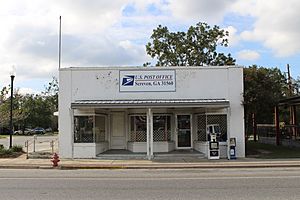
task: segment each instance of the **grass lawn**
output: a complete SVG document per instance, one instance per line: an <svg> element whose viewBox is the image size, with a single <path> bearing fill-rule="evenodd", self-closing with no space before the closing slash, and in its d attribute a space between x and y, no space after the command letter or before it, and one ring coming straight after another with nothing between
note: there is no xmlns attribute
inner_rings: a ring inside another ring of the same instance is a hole
<svg viewBox="0 0 300 200"><path fill-rule="evenodd" d="M3 139L9 137L6 135L0 135L0 139Z"/></svg>
<svg viewBox="0 0 300 200"><path fill-rule="evenodd" d="M279 146L267 144L263 144L258 142L250 141L248 141L246 145L246 151L247 157L267 159L286 158L300 158L300 148L291 148L283 146Z"/></svg>

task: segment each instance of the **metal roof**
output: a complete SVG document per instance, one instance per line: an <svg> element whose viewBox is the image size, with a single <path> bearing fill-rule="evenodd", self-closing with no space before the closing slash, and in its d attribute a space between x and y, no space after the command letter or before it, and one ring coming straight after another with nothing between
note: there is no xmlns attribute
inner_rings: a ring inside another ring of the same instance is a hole
<svg viewBox="0 0 300 200"><path fill-rule="evenodd" d="M151 100L140 99L136 100L78 100L72 103L71 106L73 108L92 107L95 108L137 108L160 107L229 107L229 100L223 99L163 99Z"/></svg>

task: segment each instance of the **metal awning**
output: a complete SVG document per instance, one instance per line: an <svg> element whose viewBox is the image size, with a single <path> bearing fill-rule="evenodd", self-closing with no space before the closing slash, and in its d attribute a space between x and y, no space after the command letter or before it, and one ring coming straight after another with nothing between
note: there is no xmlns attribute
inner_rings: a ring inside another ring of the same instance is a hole
<svg viewBox="0 0 300 200"><path fill-rule="evenodd" d="M72 103L71 106L73 108L147 108L152 107L150 108L158 107L162 108L163 107L218 107L229 107L229 100L223 99L170 99L148 100L140 99L138 100L78 100Z"/></svg>
<svg viewBox="0 0 300 200"><path fill-rule="evenodd" d="M300 105L300 96L294 96L296 97L292 97L280 100L278 104L280 106L285 106L292 105L290 106L296 105Z"/></svg>

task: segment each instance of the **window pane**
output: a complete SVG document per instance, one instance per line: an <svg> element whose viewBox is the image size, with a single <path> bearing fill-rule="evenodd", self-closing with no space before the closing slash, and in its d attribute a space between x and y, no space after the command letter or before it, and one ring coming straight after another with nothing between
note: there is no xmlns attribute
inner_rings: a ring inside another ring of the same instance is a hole
<svg viewBox="0 0 300 200"><path fill-rule="evenodd" d="M190 129L190 115L180 115L180 117L177 121L178 125L177 124L178 128L179 129Z"/></svg>
<svg viewBox="0 0 300 200"><path fill-rule="evenodd" d="M219 114L221 115L207 115L207 125L213 124L217 126L214 126L214 128L216 133L220 133L217 136L218 141L223 142L223 141L227 141L227 116L223 114Z"/></svg>
<svg viewBox="0 0 300 200"><path fill-rule="evenodd" d="M90 143L94 142L93 131L93 116L78 116L74 117L74 142L77 143Z"/></svg>
<svg viewBox="0 0 300 200"><path fill-rule="evenodd" d="M134 142L146 142L147 135L146 137L147 130L146 117L147 116L141 115L139 116L131 116L130 119L130 126L131 124L130 131L130 140Z"/></svg>
<svg viewBox="0 0 300 200"><path fill-rule="evenodd" d="M156 141L170 141L171 137L171 129L170 120L171 122L170 116L154 116L153 119L153 140Z"/></svg>
<svg viewBox="0 0 300 200"><path fill-rule="evenodd" d="M170 141L171 139L171 117L162 115L163 116L153 116L153 140L156 141ZM134 142L146 142L147 140L147 117L142 115L140 116L131 116L130 119L130 140Z"/></svg>
<svg viewBox="0 0 300 200"><path fill-rule="evenodd" d="M197 118L197 140L200 141L205 141L209 140L208 134L206 133L211 132L219 133L218 136L218 141L226 141L227 139L227 115L225 114L219 114L215 115L198 115ZM215 125L214 128L211 128L213 127L208 125Z"/></svg>

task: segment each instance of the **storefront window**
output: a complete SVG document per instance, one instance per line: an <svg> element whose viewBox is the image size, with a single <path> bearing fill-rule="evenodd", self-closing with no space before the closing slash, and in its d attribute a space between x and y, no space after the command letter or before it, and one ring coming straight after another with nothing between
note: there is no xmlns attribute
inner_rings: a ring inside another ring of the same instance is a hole
<svg viewBox="0 0 300 200"><path fill-rule="evenodd" d="M146 142L147 138L147 121L147 117L143 115L138 115L140 116L131 116L130 119L130 140L134 142Z"/></svg>
<svg viewBox="0 0 300 200"><path fill-rule="evenodd" d="M75 116L74 119L74 142L77 143L88 143L101 142L105 141L106 125L106 120L105 116ZM95 126L94 128L94 124L95 122Z"/></svg>
<svg viewBox="0 0 300 200"><path fill-rule="evenodd" d="M219 142L223 142L227 141L227 115L223 114L213 114L211 115L198 115L197 118L197 140L200 141L208 141L209 139L209 137L208 132L212 132L217 134L217 138Z"/></svg>
<svg viewBox="0 0 300 200"><path fill-rule="evenodd" d="M163 116L154 116L153 119L153 140L156 141L170 141L171 139L171 117L167 115Z"/></svg>
<svg viewBox="0 0 300 200"><path fill-rule="evenodd" d="M74 142L77 143L90 143L94 142L93 125L93 116L78 116L74 117Z"/></svg>
<svg viewBox="0 0 300 200"><path fill-rule="evenodd" d="M163 116L153 116L153 141L170 141L171 139L171 117L166 115L161 115ZM134 142L146 142L147 140L147 117L143 115L138 115L140 116L131 116L130 119L130 140Z"/></svg>

